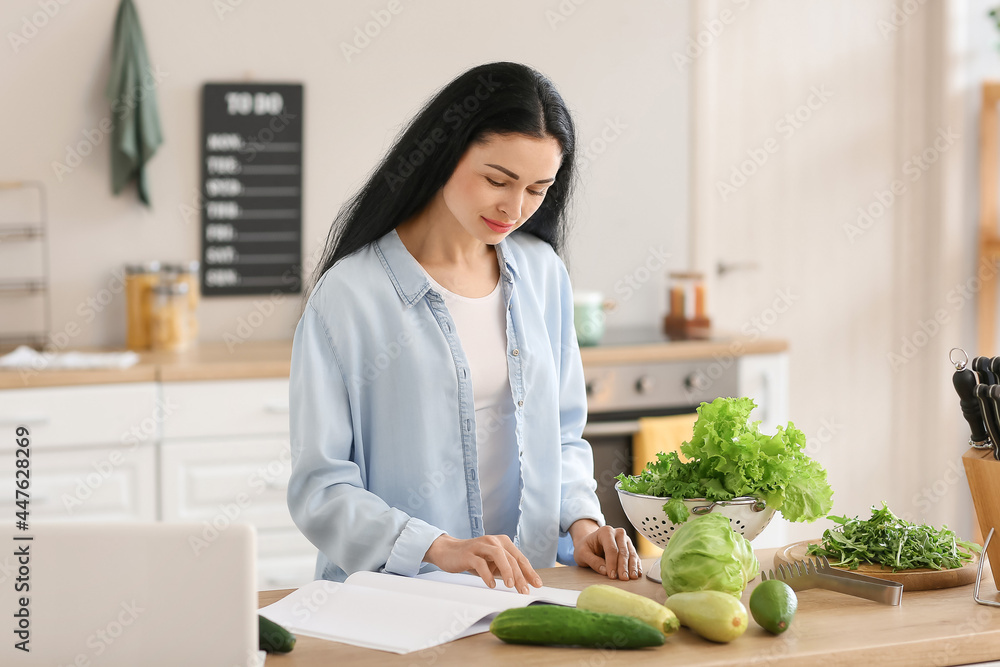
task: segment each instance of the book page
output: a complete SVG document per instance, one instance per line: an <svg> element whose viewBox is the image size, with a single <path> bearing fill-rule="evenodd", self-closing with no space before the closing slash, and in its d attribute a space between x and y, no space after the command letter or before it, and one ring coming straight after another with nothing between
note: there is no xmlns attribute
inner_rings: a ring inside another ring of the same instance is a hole
<svg viewBox="0 0 1000 667"><path fill-rule="evenodd" d="M478 621L491 615L494 609L452 600L317 579L280 600L258 611L261 615L283 626L294 634L315 637L362 647L402 654L427 648L451 641L461 636Z"/></svg>
<svg viewBox="0 0 1000 667"><path fill-rule="evenodd" d="M576 606L580 591L556 588L544 586L537 588L529 586L529 593L526 595L519 593L516 589L505 586L501 578L496 580L496 588L490 590L480 576L461 573L452 573L440 571L433 571L414 577L419 580L425 580L476 588L487 592L491 595L500 592L516 596L529 598L529 604L535 602L542 602L567 606ZM512 606L526 606L519 604L513 604Z"/></svg>

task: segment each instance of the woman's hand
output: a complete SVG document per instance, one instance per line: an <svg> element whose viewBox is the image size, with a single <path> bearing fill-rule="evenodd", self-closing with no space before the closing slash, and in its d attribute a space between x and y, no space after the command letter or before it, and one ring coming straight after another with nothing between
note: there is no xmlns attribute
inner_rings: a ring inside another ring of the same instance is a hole
<svg viewBox="0 0 1000 667"><path fill-rule="evenodd" d="M574 559L579 566L590 568L613 579L627 580L638 578L642 575L642 567L636 550L623 528L615 528L608 526L598 527L597 523L590 519L580 519L572 524L569 531L574 543Z"/></svg>
<svg viewBox="0 0 1000 667"><path fill-rule="evenodd" d="M529 592L529 584L539 588L542 584L541 579L533 569L527 559L514 545L511 539L505 535L490 535L469 539L458 539L442 533L432 544L426 553L423 560L447 572L474 572L480 575L486 584L492 589L496 586L495 575L499 574L503 579L505 585L525 594Z"/></svg>

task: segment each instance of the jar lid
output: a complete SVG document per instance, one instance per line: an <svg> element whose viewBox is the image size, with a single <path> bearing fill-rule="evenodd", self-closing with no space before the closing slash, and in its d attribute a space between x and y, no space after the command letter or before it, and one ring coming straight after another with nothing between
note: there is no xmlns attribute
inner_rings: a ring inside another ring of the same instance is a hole
<svg viewBox="0 0 1000 667"><path fill-rule="evenodd" d="M158 295L172 296L187 295L189 291L189 285L184 282L171 282L162 282L153 287L153 292Z"/></svg>
<svg viewBox="0 0 1000 667"><path fill-rule="evenodd" d="M126 274L144 274L157 273L161 271L161 263L158 261L149 261L137 264L129 264L125 265L125 270Z"/></svg>
<svg viewBox="0 0 1000 667"><path fill-rule="evenodd" d="M175 262L164 264L162 270L166 272L182 274L198 274L200 265L200 262L196 260L188 260L180 262Z"/></svg>

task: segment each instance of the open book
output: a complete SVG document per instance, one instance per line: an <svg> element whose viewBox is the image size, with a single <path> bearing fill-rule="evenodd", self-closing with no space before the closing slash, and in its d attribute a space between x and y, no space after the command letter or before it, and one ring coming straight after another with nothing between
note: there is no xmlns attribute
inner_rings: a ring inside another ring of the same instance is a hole
<svg viewBox="0 0 1000 667"><path fill-rule="evenodd" d="M364 571L351 574L344 583L316 580L298 589L281 600L259 610L260 615L284 626L293 633L401 654L423 649L488 630L490 620L501 611L536 603L548 603L574 607L580 592L547 587L531 588L529 595L521 594L497 580L495 589L491 589L477 576L436 571L413 577Z"/></svg>

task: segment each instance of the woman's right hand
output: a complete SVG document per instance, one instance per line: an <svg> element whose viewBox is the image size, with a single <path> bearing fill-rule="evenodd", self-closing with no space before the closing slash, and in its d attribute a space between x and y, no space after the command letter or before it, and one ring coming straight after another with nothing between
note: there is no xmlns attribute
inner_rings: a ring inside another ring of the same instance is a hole
<svg viewBox="0 0 1000 667"><path fill-rule="evenodd" d="M423 560L447 572L476 572L491 589L495 587L495 575L500 574L506 586L511 587L524 594L529 592L528 584L538 587L542 586L541 578L533 569L527 559L515 546L507 535L490 535L468 539L458 539L443 533L432 543Z"/></svg>

